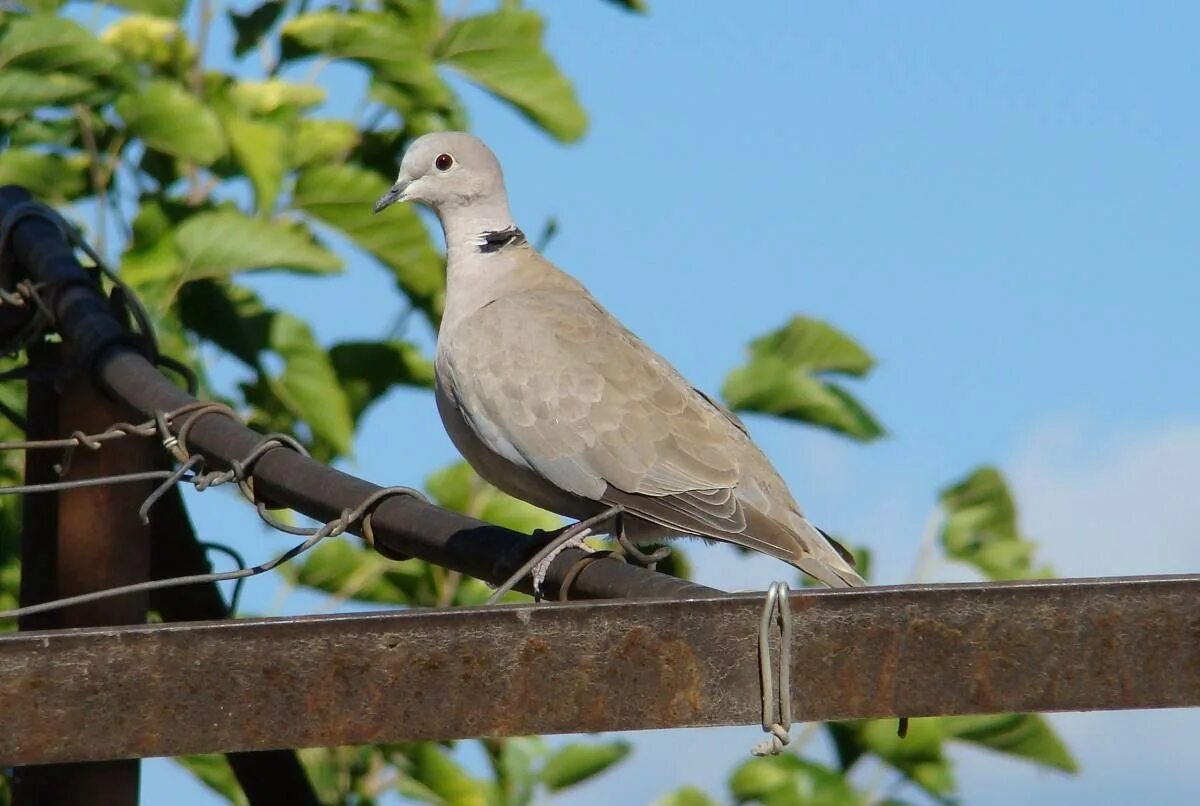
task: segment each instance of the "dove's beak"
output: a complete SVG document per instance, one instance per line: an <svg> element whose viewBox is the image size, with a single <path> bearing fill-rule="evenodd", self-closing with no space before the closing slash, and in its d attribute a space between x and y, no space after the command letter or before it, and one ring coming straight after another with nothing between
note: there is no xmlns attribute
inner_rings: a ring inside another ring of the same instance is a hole
<svg viewBox="0 0 1200 806"><path fill-rule="evenodd" d="M377 200L373 208L373 212L377 213L397 202L406 200L404 194L411 180L400 179L382 196Z"/></svg>

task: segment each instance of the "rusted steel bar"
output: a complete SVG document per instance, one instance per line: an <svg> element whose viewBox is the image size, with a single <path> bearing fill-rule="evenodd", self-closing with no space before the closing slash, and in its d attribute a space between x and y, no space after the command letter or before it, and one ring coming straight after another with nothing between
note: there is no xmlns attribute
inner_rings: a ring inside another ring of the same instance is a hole
<svg viewBox="0 0 1200 806"><path fill-rule="evenodd" d="M83 355L96 380L120 399L145 415L176 409L195 400L166 379L143 355L137 341L112 314L93 281L82 268L58 228L49 220L27 216L12 227L8 246L24 276L47 285L44 293L63 338ZM402 495L383 501L372 515L376 548L387 555L412 555L497 584L505 580L543 545L538 538L487 524ZM380 487L283 449L274 449L254 463L255 489L263 497L325 522L358 505ZM718 593L712 589L609 559L602 559L588 565L571 585L571 598L668 597L699 597ZM226 417L210 415L199 420L189 436L189 445L220 467L248 456L263 437ZM571 548L559 555L547 574L546 590L557 591L572 566L585 554ZM26 190L13 186L0 187L0 213L30 199Z"/></svg>
<svg viewBox="0 0 1200 806"><path fill-rule="evenodd" d="M764 597L750 593L713 598L474 608L0 636L0 764L395 741L758 723L761 707L756 635ZM792 702L796 717L805 721L911 715L1200 706L1200 576L975 585L939 585L794 593L793 597Z"/></svg>
<svg viewBox="0 0 1200 806"><path fill-rule="evenodd" d="M43 577L30 583L52 591L55 597L71 596L145 580L149 574L149 529L138 519L137 507L153 488L147 483L130 484L72 489L52 494L54 516L39 524L39 505L26 509L29 533L46 542L40 546L24 540L25 551L33 555L44 553L54 558L51 566L33 559L28 568ZM140 764L133 759L96 763L76 763L24 769L16 773L16 804L137 804ZM63 351L62 362L41 369L55 370L60 391L56 401L48 401L40 380L29 390L32 405L31 439L62 437L75 431L90 433L131 417L132 411L100 393L86 374L64 372L71 366L71 352ZM158 459L153 445L144 441L124 440L96 453L81 447L66 456L48 457L62 462L64 480L130 473L151 469ZM148 602L145 594L132 594L74 607L50 614L43 626L61 628L144 623ZM32 459L29 469L40 479L47 471ZM57 411L57 423L50 422L42 405Z"/></svg>

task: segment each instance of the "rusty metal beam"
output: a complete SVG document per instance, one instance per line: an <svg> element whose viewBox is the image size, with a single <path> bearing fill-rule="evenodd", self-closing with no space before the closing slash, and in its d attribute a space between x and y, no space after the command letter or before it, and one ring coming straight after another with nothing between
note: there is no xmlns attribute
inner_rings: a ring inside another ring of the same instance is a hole
<svg viewBox="0 0 1200 806"><path fill-rule="evenodd" d="M18 634L0 637L0 764L453 738L757 723L761 711L755 636L764 597L751 594L715 598L495 607ZM792 653L793 706L798 719L809 721L885 716L1200 706L1200 580L1200 576L971 585L939 585L795 593L791 601L795 631Z"/></svg>

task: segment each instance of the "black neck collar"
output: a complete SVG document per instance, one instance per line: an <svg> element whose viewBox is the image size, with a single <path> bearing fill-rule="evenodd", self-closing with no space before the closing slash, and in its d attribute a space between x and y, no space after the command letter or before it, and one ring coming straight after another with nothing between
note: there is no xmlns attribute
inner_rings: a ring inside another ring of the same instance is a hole
<svg viewBox="0 0 1200 806"><path fill-rule="evenodd" d="M515 225L501 230L481 232L478 248L481 253L492 253L497 252L507 247L519 245L526 243L526 238L523 232Z"/></svg>

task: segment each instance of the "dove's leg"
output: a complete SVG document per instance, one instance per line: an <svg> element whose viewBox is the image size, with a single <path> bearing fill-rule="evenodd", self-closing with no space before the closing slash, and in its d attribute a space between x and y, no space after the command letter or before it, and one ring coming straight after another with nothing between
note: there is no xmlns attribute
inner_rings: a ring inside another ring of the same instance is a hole
<svg viewBox="0 0 1200 806"><path fill-rule="evenodd" d="M532 573L535 596L541 597L541 589L550 566L560 553L568 548L575 547L592 553L584 542L586 538L598 532L602 533L607 530L597 528L605 524L612 524L611 531L623 534L623 520L624 508L620 504L564 528L556 534L529 560L520 567L513 575L494 591L487 601L488 604L496 603L528 573Z"/></svg>

